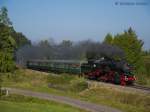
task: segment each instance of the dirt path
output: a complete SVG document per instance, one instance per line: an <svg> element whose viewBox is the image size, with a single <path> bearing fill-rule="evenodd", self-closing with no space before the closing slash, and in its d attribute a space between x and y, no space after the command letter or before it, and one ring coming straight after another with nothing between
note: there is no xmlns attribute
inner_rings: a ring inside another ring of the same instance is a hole
<svg viewBox="0 0 150 112"><path fill-rule="evenodd" d="M76 107L92 112L121 112L121 111L110 107L99 105L98 105L91 103L83 101L77 100L78 99L73 99L68 97L53 95L45 93L35 92L29 90L25 90L13 88L6 88L9 92L10 93L18 94L26 96L30 96L42 99L50 100L58 102L63 103Z"/></svg>

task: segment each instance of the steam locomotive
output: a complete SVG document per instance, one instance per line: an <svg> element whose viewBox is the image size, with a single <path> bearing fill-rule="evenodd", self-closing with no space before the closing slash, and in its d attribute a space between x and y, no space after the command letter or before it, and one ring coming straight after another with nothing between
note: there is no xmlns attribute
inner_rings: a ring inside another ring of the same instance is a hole
<svg viewBox="0 0 150 112"><path fill-rule="evenodd" d="M110 59L106 58L102 58L98 60L91 60L93 59L86 61L68 60L31 60L27 61L27 68L37 70L54 72L61 73L65 73L78 74L81 76L83 76L89 79L101 81L106 82L108 82L125 86L126 85L131 85L136 80L133 70L134 72L134 70L133 66L132 66L125 61L117 61Z"/></svg>

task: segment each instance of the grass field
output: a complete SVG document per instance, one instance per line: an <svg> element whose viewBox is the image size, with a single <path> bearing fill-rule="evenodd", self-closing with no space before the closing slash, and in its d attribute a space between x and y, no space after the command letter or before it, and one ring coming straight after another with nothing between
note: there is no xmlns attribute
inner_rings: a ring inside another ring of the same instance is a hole
<svg viewBox="0 0 150 112"><path fill-rule="evenodd" d="M20 95L10 95L9 97L5 97L1 98L0 103L0 112L86 112L86 111L72 107L68 105L58 103L51 101L42 100L35 98L22 96Z"/></svg>
<svg viewBox="0 0 150 112"><path fill-rule="evenodd" d="M26 89L30 89L30 90L43 92L60 95L71 97L91 102L98 104L102 104L117 108L123 111L124 112L150 112L150 95L147 95L135 93L127 93L119 91L114 90L113 88L111 89L106 88L102 87L94 88L87 88L87 86L84 79L80 78L76 76L68 75L64 74L56 75L50 73L49 75L38 72L36 72L29 70L25 70L21 69L16 71L13 75L11 74L3 75L3 85L9 87L14 87ZM49 83L52 86L48 87Z"/></svg>

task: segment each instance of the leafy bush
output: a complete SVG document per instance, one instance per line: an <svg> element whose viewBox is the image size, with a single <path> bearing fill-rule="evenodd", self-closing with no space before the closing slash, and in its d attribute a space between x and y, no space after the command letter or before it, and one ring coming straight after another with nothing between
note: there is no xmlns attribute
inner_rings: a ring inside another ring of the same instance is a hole
<svg viewBox="0 0 150 112"><path fill-rule="evenodd" d="M84 90L88 88L88 84L86 80L83 78L76 77L76 78L70 81L70 88L72 91L79 92Z"/></svg>

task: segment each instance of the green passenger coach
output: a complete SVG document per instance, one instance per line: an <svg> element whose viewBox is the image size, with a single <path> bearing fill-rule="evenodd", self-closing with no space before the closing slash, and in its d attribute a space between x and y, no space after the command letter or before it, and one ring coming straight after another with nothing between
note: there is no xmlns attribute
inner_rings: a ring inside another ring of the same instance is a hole
<svg viewBox="0 0 150 112"><path fill-rule="evenodd" d="M27 67L30 68L37 70L46 71L48 71L60 73L68 73L77 74L81 74L82 70L81 72L81 67L82 63L86 62L86 61L70 60L34 60L30 61L27 61Z"/></svg>

